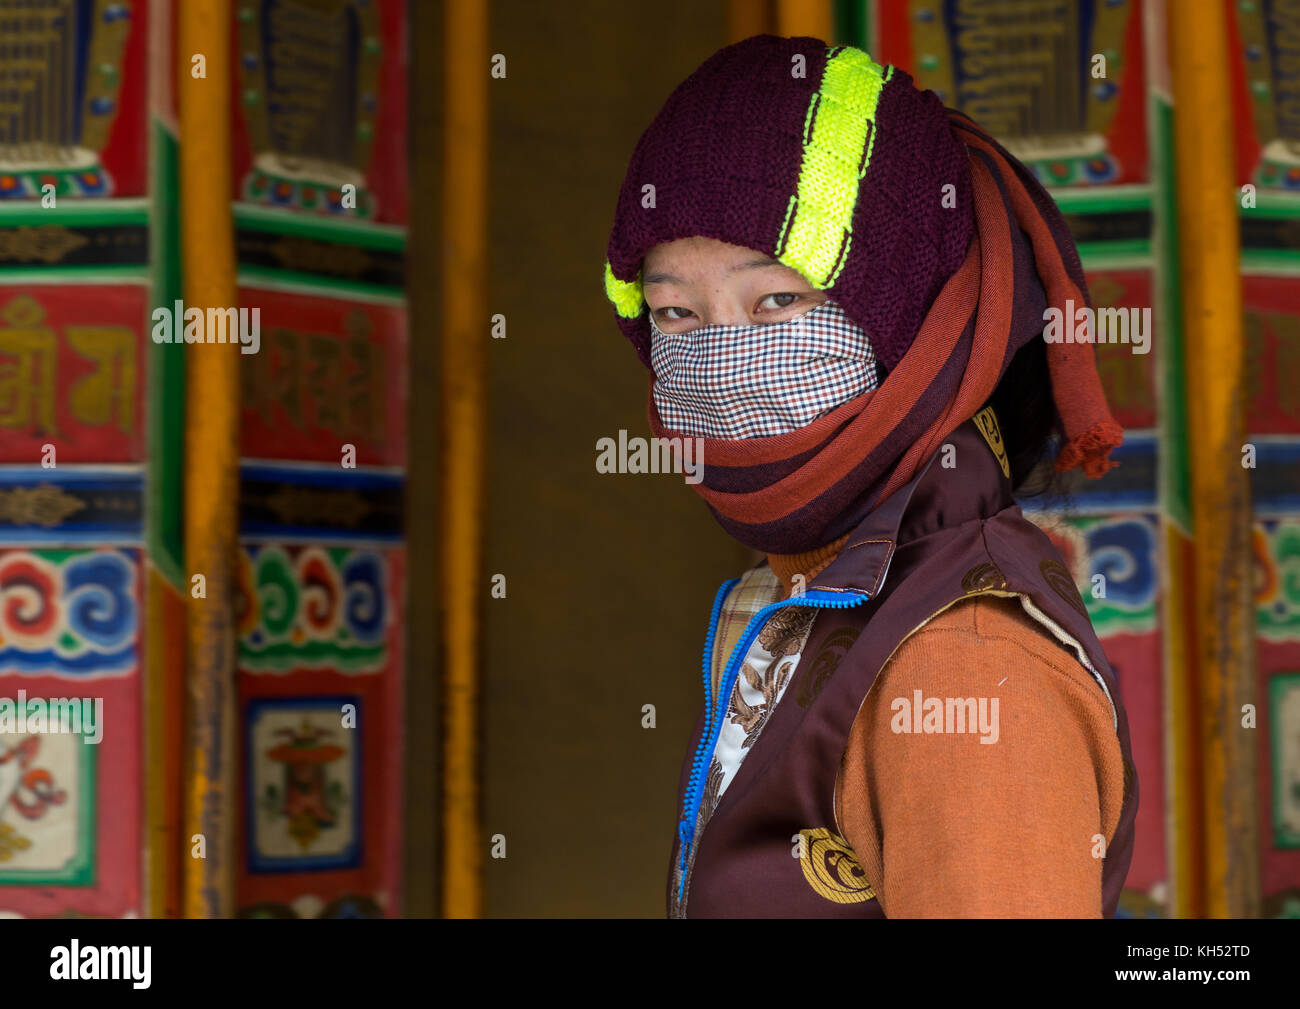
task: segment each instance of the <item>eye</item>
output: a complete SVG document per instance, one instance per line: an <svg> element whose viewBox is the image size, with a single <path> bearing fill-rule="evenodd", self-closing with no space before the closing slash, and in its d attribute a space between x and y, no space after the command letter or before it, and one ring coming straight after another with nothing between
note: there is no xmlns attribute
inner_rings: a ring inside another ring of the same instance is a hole
<svg viewBox="0 0 1300 1009"><path fill-rule="evenodd" d="M785 292L766 295L760 302L760 309L770 299L786 299L768 308L769 311L779 311L789 307L794 304L801 298L800 294L792 292Z"/></svg>
<svg viewBox="0 0 1300 1009"><path fill-rule="evenodd" d="M693 331L701 326L701 320L691 310L676 306L668 306L658 309L651 309L651 316L657 328L663 333L680 335Z"/></svg>

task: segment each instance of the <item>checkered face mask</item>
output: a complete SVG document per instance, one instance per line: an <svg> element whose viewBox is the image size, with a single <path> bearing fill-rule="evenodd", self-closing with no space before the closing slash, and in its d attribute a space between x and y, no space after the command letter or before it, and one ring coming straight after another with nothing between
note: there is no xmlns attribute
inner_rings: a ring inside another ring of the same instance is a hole
<svg viewBox="0 0 1300 1009"><path fill-rule="evenodd" d="M655 376L654 401L663 425L689 436L733 440L773 436L796 430L877 386L875 356L866 333L846 316L837 304L829 300L795 318L783 322L744 326L710 325L679 335L660 332L651 313L651 358Z"/></svg>

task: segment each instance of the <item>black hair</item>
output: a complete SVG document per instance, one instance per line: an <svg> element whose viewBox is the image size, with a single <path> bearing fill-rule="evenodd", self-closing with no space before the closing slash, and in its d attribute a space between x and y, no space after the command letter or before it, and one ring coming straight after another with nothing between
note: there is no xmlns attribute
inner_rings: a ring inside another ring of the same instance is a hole
<svg viewBox="0 0 1300 1009"><path fill-rule="evenodd" d="M1052 393L1045 341L1036 337L1016 353L986 404L993 407L1008 458L1013 494L1021 501L1040 499L1034 503L1047 507L1068 507L1075 482L1068 474L1058 473L1053 466L1063 427ZM889 371L877 360L877 381L882 383Z"/></svg>
<svg viewBox="0 0 1300 1009"><path fill-rule="evenodd" d="M1074 481L1066 474L1056 472L1053 465L1063 427L1053 396L1045 340L1035 338L1015 354L987 403L993 407L1010 464L1013 493L1021 500L1043 498L1042 504L1067 504Z"/></svg>

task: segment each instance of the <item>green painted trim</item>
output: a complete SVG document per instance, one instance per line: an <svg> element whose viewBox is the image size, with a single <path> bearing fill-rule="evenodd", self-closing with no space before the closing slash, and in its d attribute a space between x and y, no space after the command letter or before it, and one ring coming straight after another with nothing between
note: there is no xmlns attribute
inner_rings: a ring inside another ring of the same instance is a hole
<svg viewBox="0 0 1300 1009"><path fill-rule="evenodd" d="M52 266L0 268L0 285L11 283L60 284L84 283L97 284L120 284L126 282L148 283L151 279L149 266L140 264L107 264L95 266Z"/></svg>
<svg viewBox="0 0 1300 1009"><path fill-rule="evenodd" d="M827 41L833 44L851 45L866 50L866 25L867 15L866 8L868 0L833 0L833 30L836 38Z"/></svg>
<svg viewBox="0 0 1300 1009"><path fill-rule="evenodd" d="M1268 273L1286 276L1300 274L1300 249L1244 249L1240 258L1242 271Z"/></svg>
<svg viewBox="0 0 1300 1009"><path fill-rule="evenodd" d="M237 285L264 291L272 291L316 296L337 297L345 296L333 290L324 292L317 286L298 283L291 280L270 279L266 277L250 278L241 275L237 276ZM352 302L396 307L402 307L409 302L404 292L386 288L382 292L370 293L355 291L345 293L346 298ZM396 472L402 471L402 467L390 467ZM377 470L384 467L369 467Z"/></svg>
<svg viewBox="0 0 1300 1009"><path fill-rule="evenodd" d="M257 649L245 646L241 641L238 647L241 667L253 672L286 672L310 666L326 666L346 673L369 672L383 668L388 660L388 645L382 644L365 647L349 647L334 641L315 641L302 644L283 642Z"/></svg>
<svg viewBox="0 0 1300 1009"><path fill-rule="evenodd" d="M87 887L96 885L96 857L95 844L97 796L97 744L86 743L83 736L79 764L80 784L82 788L77 810L77 837L75 855L60 869L0 869L0 885L41 886L51 885ZM31 703L39 698L29 698L29 712Z"/></svg>
<svg viewBox="0 0 1300 1009"><path fill-rule="evenodd" d="M1082 253L1080 257L1085 271L1100 270L1153 270L1157 264L1152 254L1133 255L1118 254L1110 251L1105 245L1096 245L1086 255Z"/></svg>
<svg viewBox="0 0 1300 1009"><path fill-rule="evenodd" d="M184 533L183 524L185 395L186 383L185 356L149 339L147 343L147 395L145 540L151 562L182 597L189 582L184 570ZM155 226L150 231L151 299L152 306L170 306L182 296L179 189L179 155L177 139L165 125L155 119L151 135L151 188Z"/></svg>
<svg viewBox="0 0 1300 1009"><path fill-rule="evenodd" d="M1084 188L1060 188L1051 190L1051 196L1063 213L1076 214L1099 214L1151 209L1156 201L1153 187L1146 185Z"/></svg>
<svg viewBox="0 0 1300 1009"><path fill-rule="evenodd" d="M1256 189L1256 207L1252 208L1239 207L1239 212L1242 217L1255 217L1292 219L1300 217L1300 195L1266 189Z"/></svg>
<svg viewBox="0 0 1300 1009"><path fill-rule="evenodd" d="M1270 735L1271 776L1273 784L1272 823L1274 847L1289 849L1300 848L1300 833L1289 831L1282 825L1283 792L1286 786L1286 774L1282 773L1281 733L1277 731L1275 723ZM1271 719L1275 719L1285 691L1300 686L1300 671L1272 675L1269 681L1269 713Z"/></svg>
<svg viewBox="0 0 1300 1009"><path fill-rule="evenodd" d="M1100 260L1121 258L1132 259L1140 257L1146 259L1149 263L1153 254L1151 240L1143 238L1101 242L1079 243L1077 247L1081 259Z"/></svg>
<svg viewBox="0 0 1300 1009"><path fill-rule="evenodd" d="M44 208L39 201L0 202L0 226L31 225L38 222L44 224L60 224L66 226L111 225L146 225L150 222L148 201L142 198L100 200L84 198L69 198L51 208Z"/></svg>
<svg viewBox="0 0 1300 1009"><path fill-rule="evenodd" d="M403 252L407 245L406 228L357 221L322 218L245 203L234 203L233 210L236 227L271 233L292 235L340 244L378 250Z"/></svg>
<svg viewBox="0 0 1300 1009"><path fill-rule="evenodd" d="M1163 98L1153 95L1149 105L1151 128L1151 167L1157 195L1153 224L1154 242L1158 255L1155 277L1156 300L1163 320L1157 388L1159 438L1158 491L1161 510L1185 536L1192 537L1192 518L1188 419L1185 380L1186 369L1179 251L1179 235L1172 133L1173 106Z"/></svg>
<svg viewBox="0 0 1300 1009"><path fill-rule="evenodd" d="M400 287L326 278L307 273L252 266L240 266L237 273L237 284L281 290L294 290L309 294L339 297L354 297L390 303L400 303L405 301L405 290Z"/></svg>

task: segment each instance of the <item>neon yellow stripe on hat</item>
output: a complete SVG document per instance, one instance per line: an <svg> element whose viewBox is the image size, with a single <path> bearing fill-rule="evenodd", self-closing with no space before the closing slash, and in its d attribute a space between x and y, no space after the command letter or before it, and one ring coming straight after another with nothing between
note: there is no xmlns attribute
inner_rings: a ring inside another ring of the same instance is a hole
<svg viewBox="0 0 1300 1009"><path fill-rule="evenodd" d="M607 298L612 302L618 314L625 318L636 318L640 313L644 300L640 274L635 281L622 281L614 276L610 262L606 261L604 265L604 281Z"/></svg>
<svg viewBox="0 0 1300 1009"><path fill-rule="evenodd" d="M803 152L796 194L792 196L777 247L776 259L801 273L816 288L831 287L848 258L853 213L857 200L859 183L869 164L875 136L875 118L880 92L889 75L886 68L874 62L863 50L843 46L828 59L819 88L812 98L805 123Z"/></svg>

